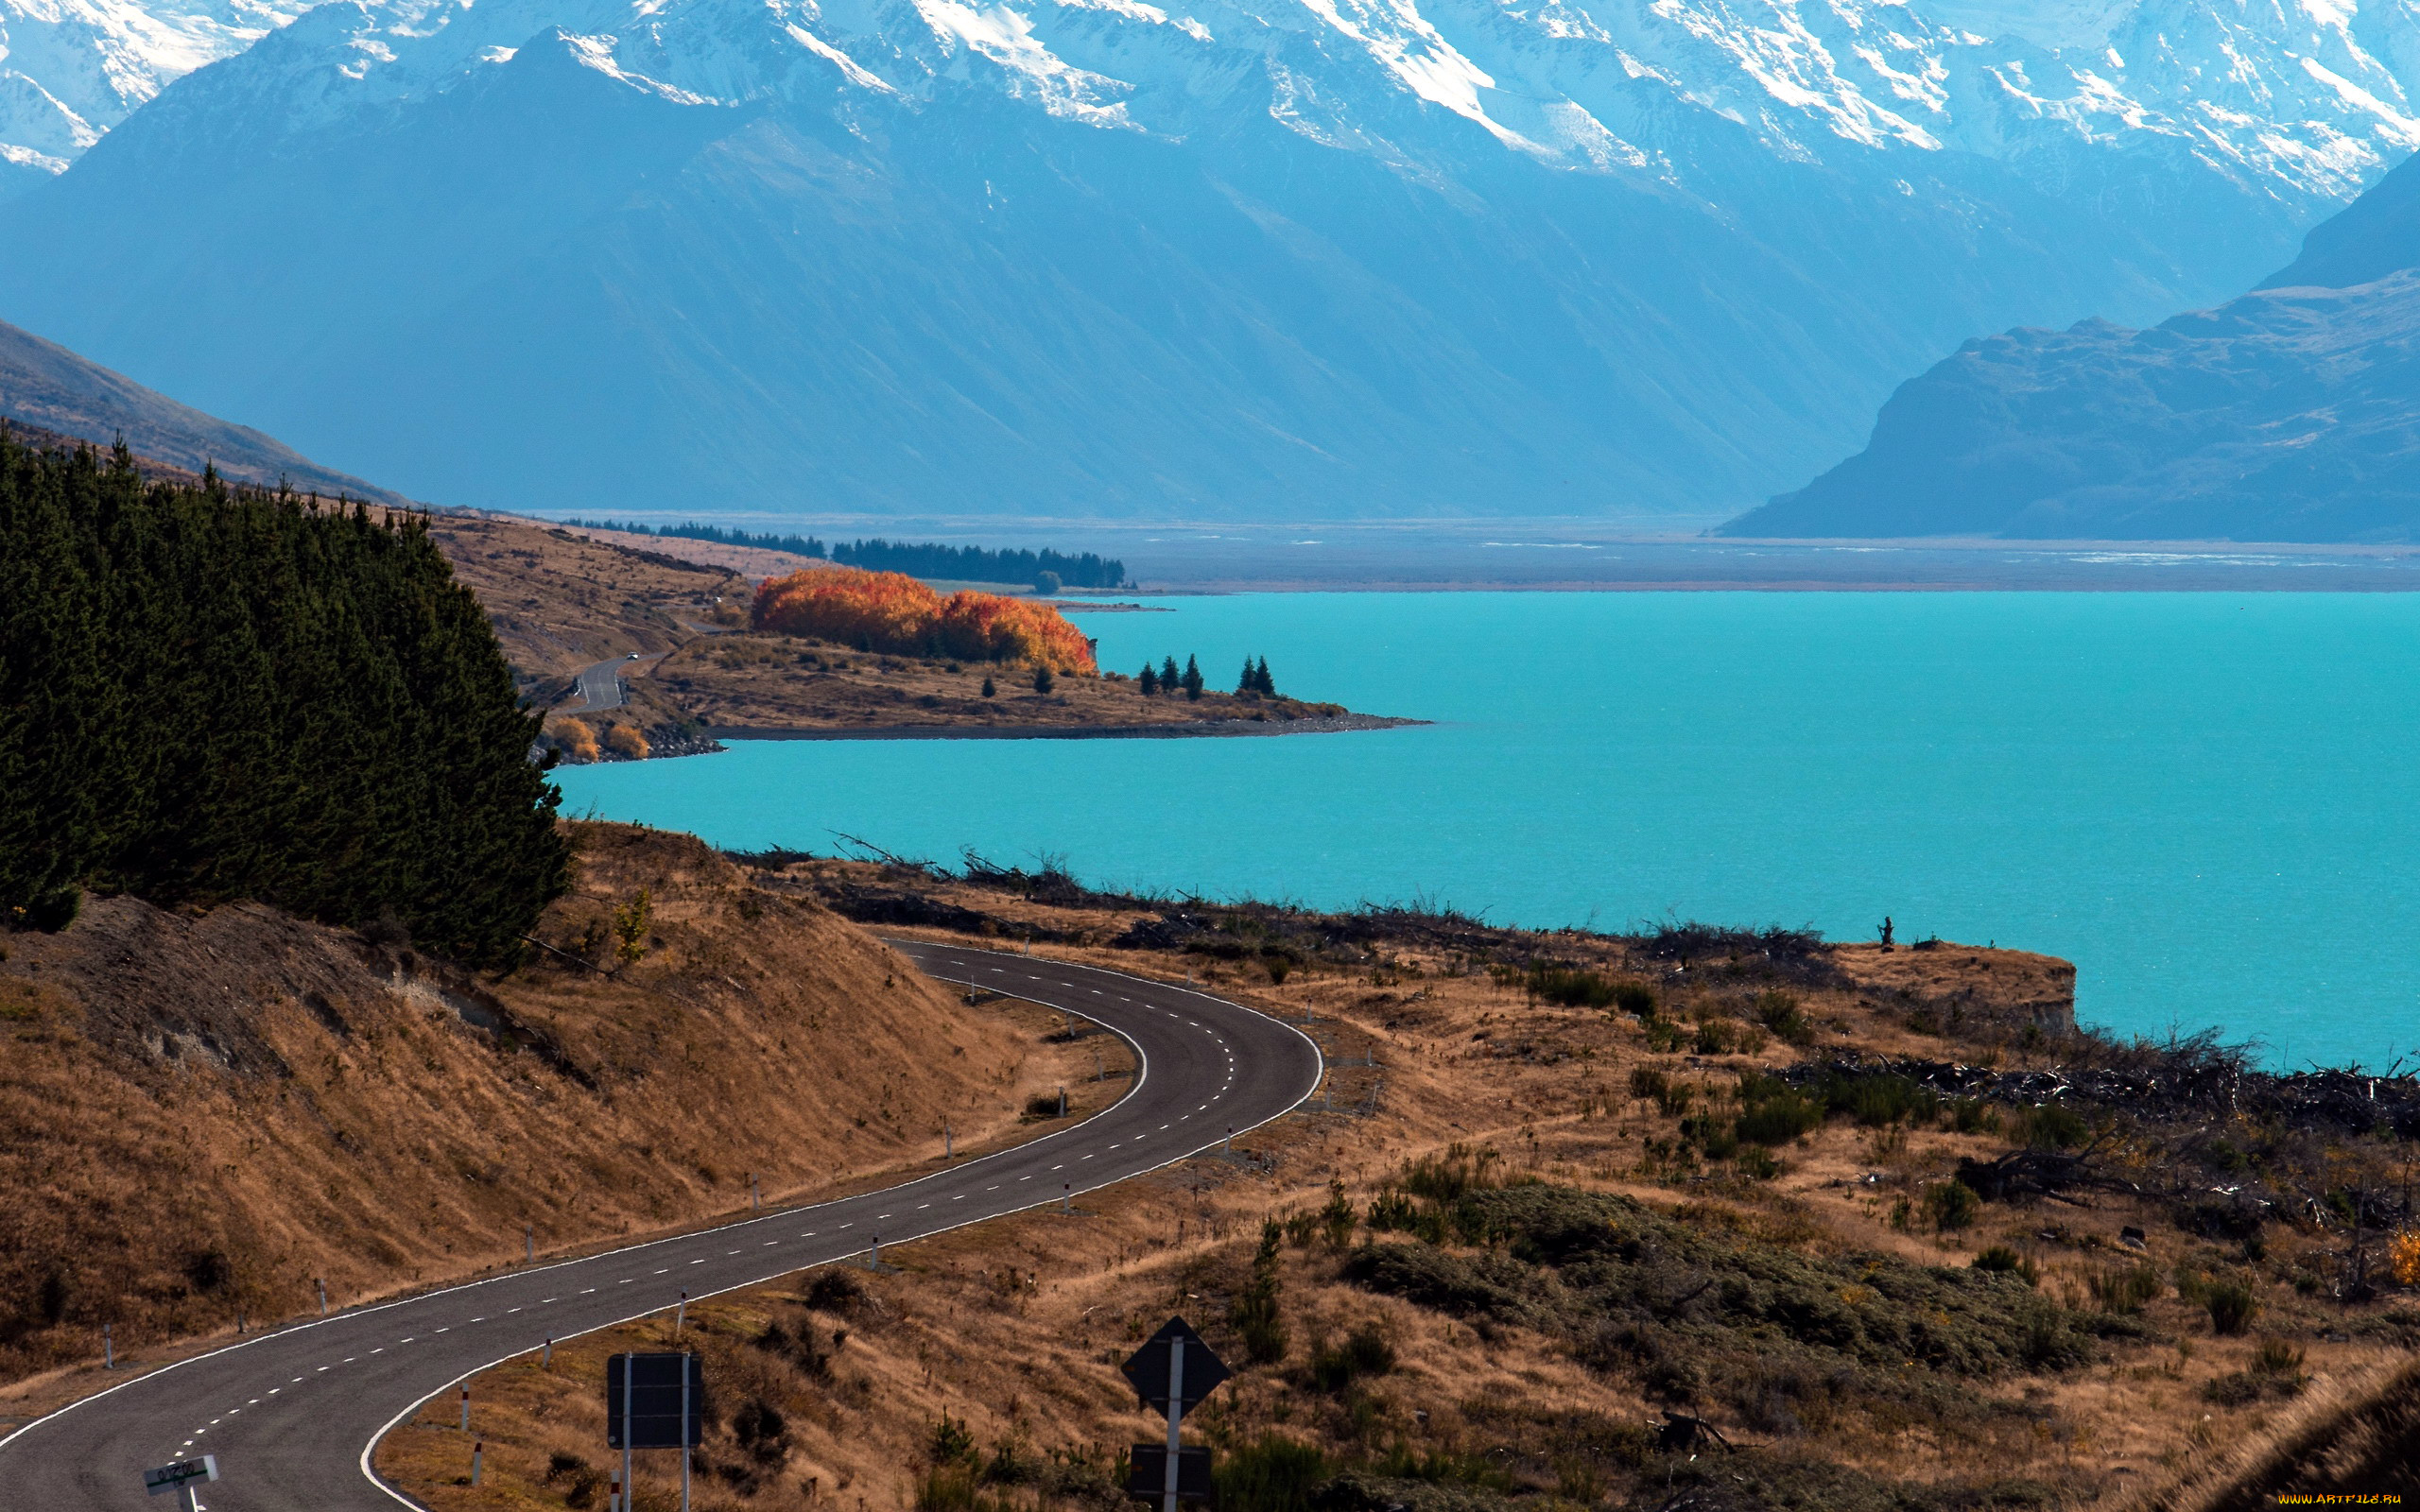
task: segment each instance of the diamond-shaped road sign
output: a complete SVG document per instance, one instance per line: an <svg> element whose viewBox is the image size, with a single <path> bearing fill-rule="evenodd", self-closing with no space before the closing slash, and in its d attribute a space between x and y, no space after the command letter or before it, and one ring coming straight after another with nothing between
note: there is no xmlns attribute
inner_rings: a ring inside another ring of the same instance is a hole
<svg viewBox="0 0 2420 1512"><path fill-rule="evenodd" d="M1171 1346L1175 1340L1184 1340L1180 1413L1189 1411L1230 1377L1232 1373L1183 1318L1174 1316L1124 1364L1121 1371L1134 1386L1144 1403L1166 1415L1169 1409L1171 1382Z"/></svg>

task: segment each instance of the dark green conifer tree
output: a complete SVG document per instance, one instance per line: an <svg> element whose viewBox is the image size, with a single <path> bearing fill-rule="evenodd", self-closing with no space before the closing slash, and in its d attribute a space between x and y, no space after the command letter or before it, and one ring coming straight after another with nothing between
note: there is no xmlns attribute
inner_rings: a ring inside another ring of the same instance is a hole
<svg viewBox="0 0 2420 1512"><path fill-rule="evenodd" d="M529 760L539 720L521 707L488 620L416 519L230 487L211 469L199 487L145 486L129 453L36 452L0 437L0 922L54 924L78 885L175 904L252 898L337 924L397 917L427 949L483 965L511 960L543 906L567 885L567 855L555 826L556 793Z"/></svg>
<svg viewBox="0 0 2420 1512"><path fill-rule="evenodd" d="M1180 672L1172 656L1164 659L1161 671L1161 682L1163 689L1172 691L1181 685L1182 679Z"/></svg>
<svg viewBox="0 0 2420 1512"><path fill-rule="evenodd" d="M1156 696L1159 690L1159 680L1156 669L1147 662L1142 669L1137 679L1137 684L1141 695L1147 697Z"/></svg>
<svg viewBox="0 0 2420 1512"><path fill-rule="evenodd" d="M1189 656L1182 679L1182 684L1186 697L1190 700L1198 700L1201 696L1206 680L1201 671L1196 658Z"/></svg>

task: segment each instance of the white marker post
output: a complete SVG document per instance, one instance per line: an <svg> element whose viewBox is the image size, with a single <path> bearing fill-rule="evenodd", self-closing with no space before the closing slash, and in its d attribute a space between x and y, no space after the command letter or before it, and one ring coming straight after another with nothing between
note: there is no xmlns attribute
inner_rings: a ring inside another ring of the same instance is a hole
<svg viewBox="0 0 2420 1512"><path fill-rule="evenodd" d="M475 1487L479 1486L482 1477L483 1452L484 1447L483 1442L475 1442L470 1479L470 1484Z"/></svg>
<svg viewBox="0 0 2420 1512"><path fill-rule="evenodd" d="M323 1279L315 1278L315 1284L317 1288L320 1313L321 1316L326 1316L328 1310L327 1295Z"/></svg>

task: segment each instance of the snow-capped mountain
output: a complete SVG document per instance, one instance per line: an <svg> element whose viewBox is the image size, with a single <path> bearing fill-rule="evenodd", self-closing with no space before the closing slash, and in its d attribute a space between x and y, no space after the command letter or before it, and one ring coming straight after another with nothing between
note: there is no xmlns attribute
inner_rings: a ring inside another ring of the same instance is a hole
<svg viewBox="0 0 2420 1512"><path fill-rule="evenodd" d="M0 198L58 172L169 83L199 67L240 51L305 8L293 0L215 0L146 6L126 0L0 0Z"/></svg>
<svg viewBox="0 0 2420 1512"><path fill-rule="evenodd" d="M2420 139L2403 79L2420 77L2420 23L2402 6L2153 3L2039 7L1926 0L334 0L161 94L67 173L9 207L29 232L0 245L6 315L197 403L257 415L320 455L454 503L588 504L712 495L788 507L1051 512L1692 509L1711 513L1771 492L1851 448L1889 387L1975 331L2096 314L2147 319L2238 289Z"/></svg>

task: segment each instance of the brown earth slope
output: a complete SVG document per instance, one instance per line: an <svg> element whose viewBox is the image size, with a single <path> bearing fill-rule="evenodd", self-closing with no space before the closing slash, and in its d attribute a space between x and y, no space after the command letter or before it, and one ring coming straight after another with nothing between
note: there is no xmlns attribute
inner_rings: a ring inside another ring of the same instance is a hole
<svg viewBox="0 0 2420 1512"><path fill-rule="evenodd" d="M885 947L808 900L769 895L694 839L615 826L578 825L578 887L545 913L529 964L499 979L473 976L413 951L407 942L323 928L251 904L171 914L126 898L95 901L64 933L9 935L0 945L0 1379L96 1355L105 1322L124 1353L316 1307L315 1280L340 1304L522 1258L527 1231L541 1252L690 1223L746 1205L750 1172L769 1198L937 1156L945 1116L964 1149L1015 1129L1027 1098L1070 1078L1041 1040L1047 1024L968 1007L914 973Z"/></svg>
<svg viewBox="0 0 2420 1512"><path fill-rule="evenodd" d="M1116 1365L1173 1311L1198 1325L1239 1374L1191 1423L1227 1466L1226 1508L1348 1512L1572 1512L1578 1508L1886 1512L2256 1505L2202 1492L2282 1438L2312 1488L2410 1491L2411 1470L2364 1451L2351 1486L2312 1466L2311 1432L2400 1380L2420 1323L2406 1302L2330 1291L2348 1234L2324 1212L2273 1222L2254 1246L2181 1226L2157 1128L2100 1111L2102 1183L2052 1201L1967 1204L1945 1198L1959 1160L1996 1157L2045 1125L2023 1101L1835 1112L1755 1160L1709 1143L1760 1082L1854 1051L2020 1068L2091 1061L2113 1048L2072 1030L2066 962L1943 942L1891 953L1699 936L1635 940L1497 930L1446 915L1305 916L1134 904L1011 873L944 884L908 868L813 862L759 873L868 917L953 919L962 938L1034 937L1035 953L1199 980L1304 1022L1332 1056L1328 1096L1214 1155L1098 1194L1077 1216L1029 1213L889 1251L895 1275L830 1267L691 1311L691 1337L718 1385L698 1504L723 1512L985 1512L1116 1507L1126 1445L1158 1438ZM598 1368L611 1349L667 1347L666 1329L644 1322L489 1372L479 1386L485 1484L462 1485L468 1445L434 1413L389 1439L380 1465L439 1512L602 1505ZM1495 970L1526 954L1651 991L1649 1016L1549 1002L1528 971ZM1256 1360L1243 1318L1264 1218L1278 1224L1266 1279L1280 1331ZM674 1506L669 1462L642 1468L639 1512ZM2342 1176L2394 1146L2345 1139L2320 1158ZM2247 1322L2209 1299L2242 1285Z"/></svg>

